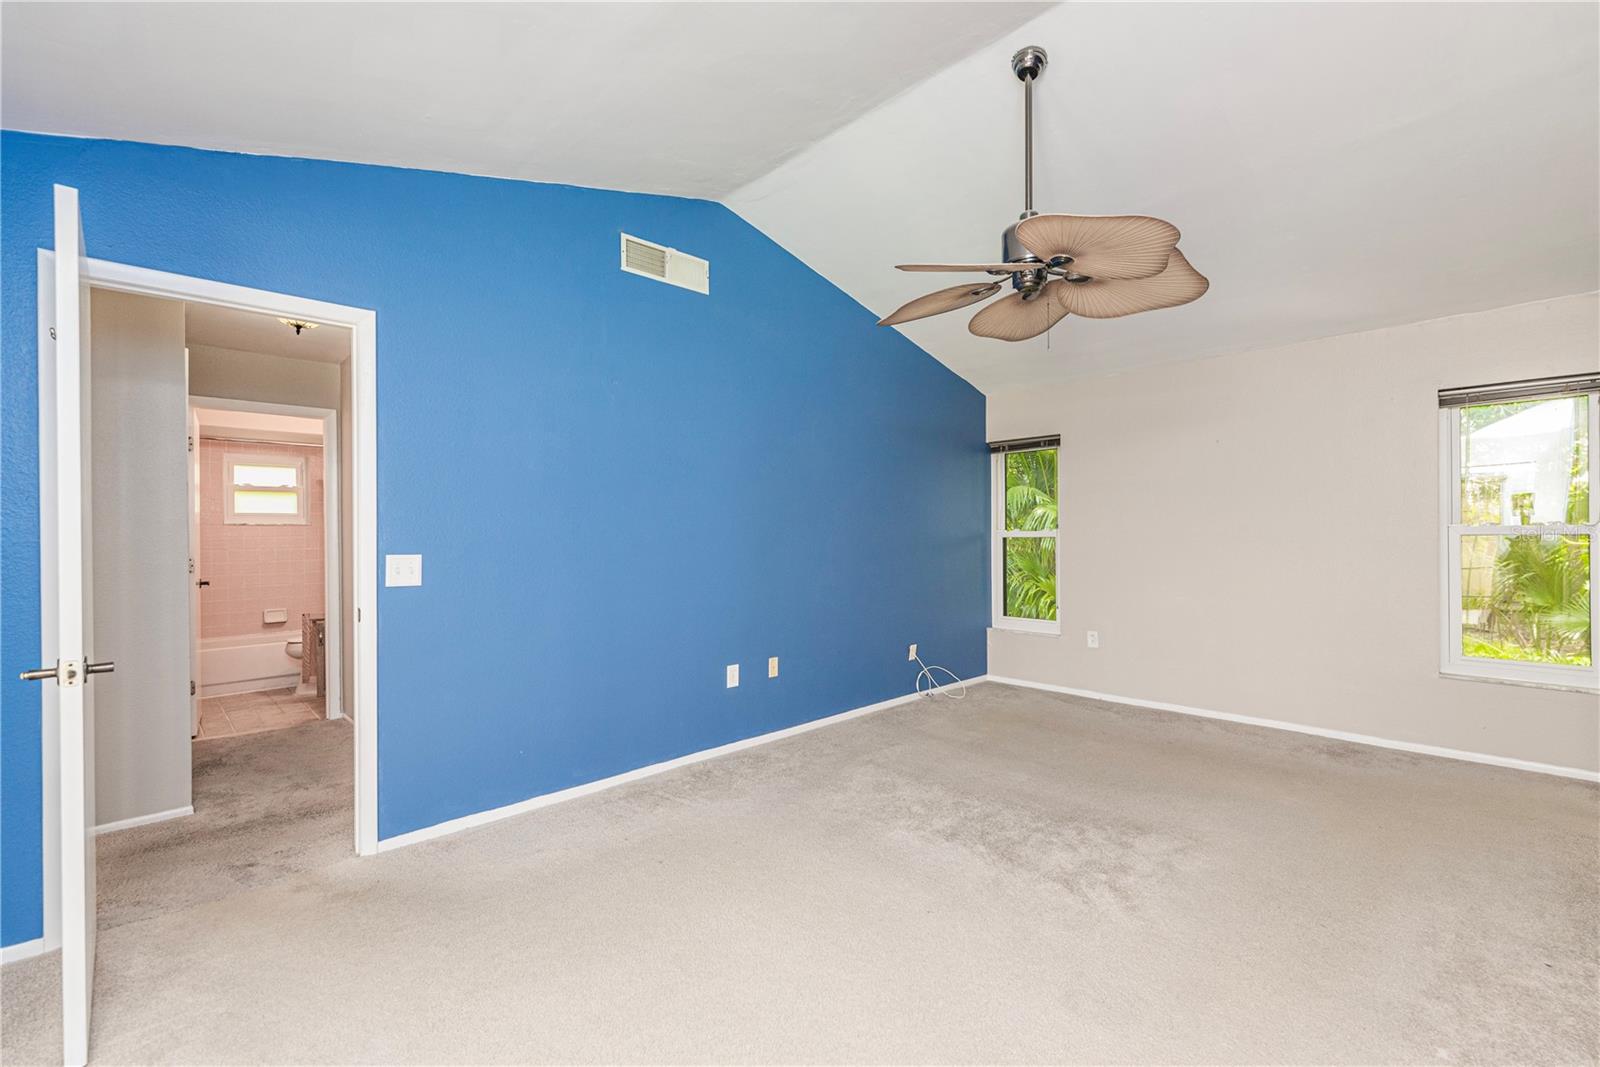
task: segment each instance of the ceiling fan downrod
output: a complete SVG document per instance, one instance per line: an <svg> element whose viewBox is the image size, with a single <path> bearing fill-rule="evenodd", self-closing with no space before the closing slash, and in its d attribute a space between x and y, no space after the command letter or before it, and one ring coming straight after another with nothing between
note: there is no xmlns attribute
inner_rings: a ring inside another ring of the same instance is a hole
<svg viewBox="0 0 1600 1067"><path fill-rule="evenodd" d="M1033 129L1032 108L1033 82L1043 74L1048 62L1047 52L1039 46L1026 46L1015 53L1012 58L1012 67L1015 74L1024 84L1025 154L1025 208L1022 219L1038 214L1033 208Z"/></svg>
<svg viewBox="0 0 1600 1067"><path fill-rule="evenodd" d="M1012 56L1012 69L1024 86L1024 211L1019 217L1019 222L1039 214L1033 208L1033 84L1042 74L1048 62L1047 52L1040 46L1025 46ZM1032 300L1043 288L1049 276L1042 269L1012 274L1012 284L1026 300ZM1005 231L1002 243L1002 254L1008 262L1039 262L1035 256L1015 240L1016 223Z"/></svg>

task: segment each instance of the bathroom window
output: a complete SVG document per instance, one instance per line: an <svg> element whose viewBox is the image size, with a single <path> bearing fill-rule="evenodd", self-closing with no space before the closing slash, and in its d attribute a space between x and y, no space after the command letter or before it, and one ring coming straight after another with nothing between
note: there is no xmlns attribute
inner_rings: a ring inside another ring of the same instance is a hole
<svg viewBox="0 0 1600 1067"><path fill-rule="evenodd" d="M273 456L227 455L225 462L225 522L229 524L306 524L305 460Z"/></svg>

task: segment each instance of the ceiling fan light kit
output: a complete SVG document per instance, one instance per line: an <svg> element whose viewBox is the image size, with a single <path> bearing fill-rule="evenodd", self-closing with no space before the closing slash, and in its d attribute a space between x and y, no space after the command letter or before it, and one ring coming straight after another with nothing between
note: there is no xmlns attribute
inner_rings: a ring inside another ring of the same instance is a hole
<svg viewBox="0 0 1600 1067"><path fill-rule="evenodd" d="M1019 342L1041 335L1069 314L1090 318L1111 318L1186 304L1204 295L1210 285L1176 247L1181 233L1169 222L1143 215L1093 216L1037 213L1033 208L1032 84L1043 74L1049 59L1043 47L1028 46L1013 54L1011 68L1024 87L1024 212L1002 234L1000 263L902 264L896 269L912 272L970 272L1010 278L1014 292L976 312L968 327L974 335ZM1001 281L950 287L918 297L878 322L890 326L970 306L999 292Z"/></svg>

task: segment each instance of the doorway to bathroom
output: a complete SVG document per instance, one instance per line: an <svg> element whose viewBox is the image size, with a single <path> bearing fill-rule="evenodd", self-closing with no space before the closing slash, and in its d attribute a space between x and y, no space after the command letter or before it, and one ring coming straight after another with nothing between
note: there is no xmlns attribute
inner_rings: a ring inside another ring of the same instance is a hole
<svg viewBox="0 0 1600 1067"><path fill-rule="evenodd" d="M77 189L56 185L53 249L37 249L40 661L54 666L26 672L41 691L43 951L60 948L63 1052L69 1064L87 1060L98 928L147 919L187 901L217 901L340 859L377 852L377 762L376 313L370 310L88 257ZM341 575L345 719L206 742L192 742L190 598L197 578L188 573L189 396L335 408L341 460ZM217 350L208 364L238 373L231 387L207 382L190 311L248 313L252 326L302 337L338 331L342 357L317 371L315 359L270 359L260 346ZM249 763L260 773L249 781L231 757L211 761L211 781L233 781L205 804L188 787L202 775L196 748L279 739L317 739L314 749L297 751L292 743ZM332 404L269 393L294 385L280 376L288 365L336 384ZM343 745L319 744L330 729L344 733Z"/></svg>
<svg viewBox="0 0 1600 1067"><path fill-rule="evenodd" d="M192 395L189 400L189 516L191 735L197 742L283 729L343 717L343 602L338 414L337 409ZM208 353L190 348L191 368Z"/></svg>

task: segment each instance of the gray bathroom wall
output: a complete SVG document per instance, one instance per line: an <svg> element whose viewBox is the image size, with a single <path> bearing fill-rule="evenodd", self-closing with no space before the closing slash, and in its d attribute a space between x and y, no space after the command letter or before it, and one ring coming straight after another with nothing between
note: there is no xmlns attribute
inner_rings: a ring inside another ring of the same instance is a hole
<svg viewBox="0 0 1600 1067"><path fill-rule="evenodd" d="M95 821L99 826L175 812L191 805L187 487L187 399L183 303L95 289L91 295L91 521L93 565L93 656L116 661L116 672L95 678Z"/></svg>
<svg viewBox="0 0 1600 1067"><path fill-rule="evenodd" d="M296 359L249 351L196 344L189 346L189 390L192 395L328 408L336 408L340 397L340 364Z"/></svg>

